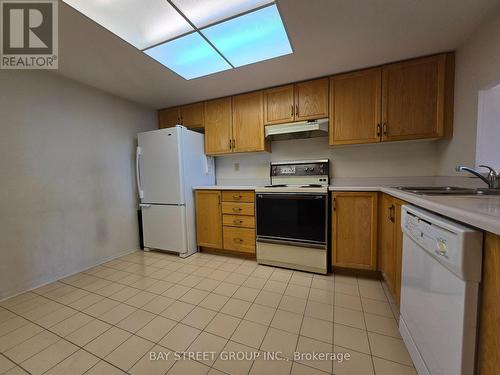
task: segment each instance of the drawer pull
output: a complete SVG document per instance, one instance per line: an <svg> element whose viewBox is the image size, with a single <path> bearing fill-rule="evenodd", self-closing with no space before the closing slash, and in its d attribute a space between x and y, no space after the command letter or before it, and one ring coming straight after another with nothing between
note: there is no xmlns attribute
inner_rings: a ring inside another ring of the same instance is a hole
<svg viewBox="0 0 500 375"><path fill-rule="evenodd" d="M237 243L241 243L240 244L244 242L244 240L240 238L234 238L233 241Z"/></svg>
<svg viewBox="0 0 500 375"><path fill-rule="evenodd" d="M233 199L238 200L240 200L242 197L242 195L233 195Z"/></svg>
<svg viewBox="0 0 500 375"><path fill-rule="evenodd" d="M241 220L236 219L232 221L234 222L232 223L237 224L243 224L243 220L239 219Z"/></svg>
<svg viewBox="0 0 500 375"><path fill-rule="evenodd" d="M241 212L242 210L242 208L238 207L233 207L232 211L233 210L235 212Z"/></svg>

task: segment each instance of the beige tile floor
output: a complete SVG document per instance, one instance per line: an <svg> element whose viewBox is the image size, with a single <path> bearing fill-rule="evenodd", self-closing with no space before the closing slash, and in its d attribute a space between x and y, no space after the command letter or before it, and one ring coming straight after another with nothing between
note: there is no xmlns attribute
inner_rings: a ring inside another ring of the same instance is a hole
<svg viewBox="0 0 500 375"><path fill-rule="evenodd" d="M1 302L0 307L0 374L86 374L97 375L130 374L134 375L175 374L270 374L405 375L416 374L410 358L398 332L395 309L388 299L383 285L379 281L336 275L323 276L259 265L254 261L208 254L196 254L186 259L158 252L136 252ZM293 357L294 353L350 353L350 360L341 362L329 360ZM209 356L175 360L174 352L212 352ZM258 359L246 358L239 360L227 358L230 352L262 354ZM263 352L281 352L282 360L272 361L262 359ZM150 361L150 352L170 353L167 360Z"/></svg>

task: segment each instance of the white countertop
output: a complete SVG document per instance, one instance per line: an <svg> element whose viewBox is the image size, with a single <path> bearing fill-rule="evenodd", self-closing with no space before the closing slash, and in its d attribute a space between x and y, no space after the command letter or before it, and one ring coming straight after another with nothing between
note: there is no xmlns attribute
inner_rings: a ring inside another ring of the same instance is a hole
<svg viewBox="0 0 500 375"><path fill-rule="evenodd" d="M441 196L420 195L402 191L391 187L379 186L330 186L329 191L380 191L391 195L407 202L450 218L495 234L500 235L500 196Z"/></svg>
<svg viewBox="0 0 500 375"><path fill-rule="evenodd" d="M328 187L330 191L378 191L389 194L407 202L450 218L495 234L500 235L500 196L439 196L419 195L402 191L394 188L376 183L369 183L369 181L365 181L361 184L356 183L341 185L336 185ZM215 185L213 186L200 186L194 187L195 190L199 189L224 190L255 190L256 186L247 185L243 186L233 185ZM408 183L403 185L409 186L412 184Z"/></svg>

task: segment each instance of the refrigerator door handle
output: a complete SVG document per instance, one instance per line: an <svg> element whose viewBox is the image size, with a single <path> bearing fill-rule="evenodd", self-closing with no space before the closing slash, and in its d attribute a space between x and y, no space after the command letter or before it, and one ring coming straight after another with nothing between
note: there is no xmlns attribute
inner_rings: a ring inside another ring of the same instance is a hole
<svg viewBox="0 0 500 375"><path fill-rule="evenodd" d="M141 148L138 146L137 145L136 152L136 177L137 185L139 196L140 199L144 198L144 192L142 189L140 178L140 164L139 166L140 158L142 152Z"/></svg>
<svg viewBox="0 0 500 375"><path fill-rule="evenodd" d="M139 204L139 207L143 208L147 208L151 207L151 204L141 204L143 203Z"/></svg>

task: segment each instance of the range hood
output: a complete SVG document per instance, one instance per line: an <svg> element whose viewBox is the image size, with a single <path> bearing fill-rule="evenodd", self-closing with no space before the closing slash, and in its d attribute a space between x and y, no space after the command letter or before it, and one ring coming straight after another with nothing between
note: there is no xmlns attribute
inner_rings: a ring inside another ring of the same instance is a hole
<svg viewBox="0 0 500 375"><path fill-rule="evenodd" d="M317 137L323 137L328 136L328 119L326 118L316 120L286 123L287 124L271 125L265 126L265 135L266 139L275 140L282 140L299 139Z"/></svg>

